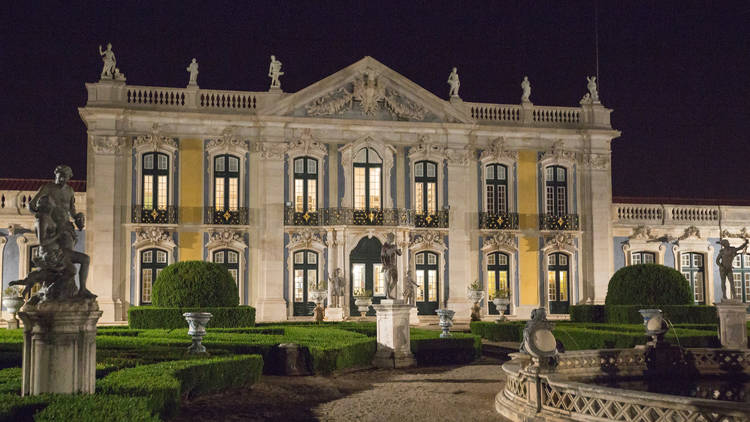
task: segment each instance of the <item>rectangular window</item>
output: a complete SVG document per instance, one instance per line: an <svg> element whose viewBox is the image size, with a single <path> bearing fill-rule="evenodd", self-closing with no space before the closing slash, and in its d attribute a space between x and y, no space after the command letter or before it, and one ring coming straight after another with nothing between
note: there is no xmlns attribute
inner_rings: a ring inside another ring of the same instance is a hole
<svg viewBox="0 0 750 422"><path fill-rule="evenodd" d="M500 271L499 274L498 283L501 290L506 290L504 291L509 292L508 285L508 275L507 271Z"/></svg>
<svg viewBox="0 0 750 422"><path fill-rule="evenodd" d="M557 301L555 271L548 271L548 299L551 301Z"/></svg>
<svg viewBox="0 0 750 422"><path fill-rule="evenodd" d="M741 298L742 296L742 291L743 285L742 274L734 271L733 276L734 291L735 298Z"/></svg>
<svg viewBox="0 0 750 422"><path fill-rule="evenodd" d="M381 191L380 168L370 168L369 175L369 180L370 190L369 194L370 198L370 208L381 208Z"/></svg>
<svg viewBox="0 0 750 422"><path fill-rule="evenodd" d="M486 176L485 176L487 180L493 180L495 179L494 174L494 166L489 165L489 166L486 167Z"/></svg>
<svg viewBox="0 0 750 422"><path fill-rule="evenodd" d="M143 189L144 209L153 209L153 176L147 174L144 178Z"/></svg>
<svg viewBox="0 0 750 422"><path fill-rule="evenodd" d="M415 189L415 209L417 214L422 214L423 210L422 207L424 198L423 197L423 184L421 183L417 183Z"/></svg>
<svg viewBox="0 0 750 422"><path fill-rule="evenodd" d="M428 265L436 265L437 263L437 256L431 253L426 255L428 255Z"/></svg>
<svg viewBox="0 0 750 422"><path fill-rule="evenodd" d="M142 269L142 302L147 303L151 303L151 294L153 278L153 274L151 269Z"/></svg>
<svg viewBox="0 0 750 422"><path fill-rule="evenodd" d="M428 270L428 282L429 288L428 295L429 301L434 302L438 301L437 282L437 272L434 270Z"/></svg>
<svg viewBox="0 0 750 422"><path fill-rule="evenodd" d="M224 158L218 158L215 163L215 171L218 172L223 172L226 170Z"/></svg>
<svg viewBox="0 0 750 422"><path fill-rule="evenodd" d="M416 257L416 264L419 265L423 265L424 263L424 254L418 254Z"/></svg>
<svg viewBox="0 0 750 422"><path fill-rule="evenodd" d="M750 254L745 254L744 257L744 268L750 268Z"/></svg>
<svg viewBox="0 0 750 422"><path fill-rule="evenodd" d="M317 174L317 160L313 159L307 159L307 163L308 169L307 169L309 174Z"/></svg>
<svg viewBox="0 0 750 422"><path fill-rule="evenodd" d="M307 255L308 264L313 264L311 265L317 264L317 254L313 252L308 252Z"/></svg>
<svg viewBox="0 0 750 422"><path fill-rule="evenodd" d="M690 259L690 255L688 254L681 254L681 263L683 267L690 267L691 262Z"/></svg>
<svg viewBox="0 0 750 422"><path fill-rule="evenodd" d="M548 264L549 266L553 266L556 265L556 259L555 255L548 255Z"/></svg>
<svg viewBox="0 0 750 422"><path fill-rule="evenodd" d="M498 197L497 196L498 206L498 210L500 213L504 213L507 211L506 196L506 186L502 185L498 185L498 193L497 191Z"/></svg>
<svg viewBox="0 0 750 422"><path fill-rule="evenodd" d="M168 159L166 155L159 154L158 157L158 169L161 170L167 170L168 168Z"/></svg>
<svg viewBox="0 0 750 422"><path fill-rule="evenodd" d="M547 214L554 214L554 187L548 186L546 188L546 210Z"/></svg>
<svg viewBox="0 0 750 422"><path fill-rule="evenodd" d="M157 251L157 255L156 253L157 259L157 263L167 263L167 253L163 251Z"/></svg>
<svg viewBox="0 0 750 422"><path fill-rule="evenodd" d="M300 179L295 179L295 212L304 212L304 180Z"/></svg>
<svg viewBox="0 0 750 422"><path fill-rule="evenodd" d="M494 295L496 290L496 277L495 279L496 274L495 271L489 271L488 274L488 294L491 299Z"/></svg>
<svg viewBox="0 0 750 422"><path fill-rule="evenodd" d="M493 213L495 211L494 200L494 186L488 185L487 188L487 212Z"/></svg>
<svg viewBox="0 0 750 422"><path fill-rule="evenodd" d="M238 210L238 178L229 178L229 210Z"/></svg>
<svg viewBox="0 0 750 422"><path fill-rule="evenodd" d="M354 187L355 201L354 205L356 209L364 209L366 205L365 178L365 168L355 167L354 170Z"/></svg>
<svg viewBox="0 0 750 422"><path fill-rule="evenodd" d="M546 180L549 181L553 181L554 179L554 168L550 166L546 168Z"/></svg>
<svg viewBox="0 0 750 422"><path fill-rule="evenodd" d="M436 177L436 167L435 165L431 163L427 163L426 168L427 169L426 174L428 178L432 178Z"/></svg>
<svg viewBox="0 0 750 422"><path fill-rule="evenodd" d="M497 177L498 180L505 180L506 178L506 168L503 166L498 166Z"/></svg>
<svg viewBox="0 0 750 422"><path fill-rule="evenodd" d="M436 187L435 183L427 183L427 213L435 214L437 208L436 197Z"/></svg>
<svg viewBox="0 0 750 422"><path fill-rule="evenodd" d="M650 253L644 253L643 256L643 263L648 264L653 264L654 262L654 254Z"/></svg>
<svg viewBox="0 0 750 422"><path fill-rule="evenodd" d="M215 200L214 204L217 209L224 209L224 198L225 194L224 189L225 185L223 177L215 177Z"/></svg>
<svg viewBox="0 0 750 422"><path fill-rule="evenodd" d="M304 252L296 252L294 256L294 263L297 264L304 264Z"/></svg>
<svg viewBox="0 0 750 422"><path fill-rule="evenodd" d="M304 270L299 269L294 271L294 282L295 284L294 289L294 302L304 302Z"/></svg>
<svg viewBox="0 0 750 422"><path fill-rule="evenodd" d="M557 256L559 256L559 264L560 266L564 266L568 265L568 259L567 255L561 254Z"/></svg>
<svg viewBox="0 0 750 422"><path fill-rule="evenodd" d="M148 155L144 155L143 157L144 169L151 170L153 170L154 166L154 156L150 154Z"/></svg>
<svg viewBox="0 0 750 422"><path fill-rule="evenodd" d="M214 256L214 262L219 264L223 264L225 260L224 257L224 253L220 253L222 252L218 253Z"/></svg>
<svg viewBox="0 0 750 422"><path fill-rule="evenodd" d="M733 260L732 265L733 268L741 268L741 255L737 255Z"/></svg>
<svg viewBox="0 0 750 422"><path fill-rule="evenodd" d="M745 298L746 301L750 300L750 272L748 272L744 274Z"/></svg>
<svg viewBox="0 0 750 422"><path fill-rule="evenodd" d="M694 290L695 294L694 297L696 302L703 302L703 274L699 272L694 273L695 279L695 286Z"/></svg>
<svg viewBox="0 0 750 422"><path fill-rule="evenodd" d="M507 256L503 254L499 254L498 257L498 265L503 266L507 265L508 264L507 260Z"/></svg>
<svg viewBox="0 0 750 422"><path fill-rule="evenodd" d="M352 264L352 283L353 293L356 294L357 292L365 290L365 264Z"/></svg>
<svg viewBox="0 0 750 422"><path fill-rule="evenodd" d="M415 166L415 177L423 177L424 175L424 163L417 163Z"/></svg>
<svg viewBox="0 0 750 422"><path fill-rule="evenodd" d="M153 255L152 251L148 251L143 253L143 263L152 263L153 261Z"/></svg>
<svg viewBox="0 0 750 422"><path fill-rule="evenodd" d="M633 265L641 264L641 254L639 253L633 253L631 259Z"/></svg>
<svg viewBox="0 0 750 422"><path fill-rule="evenodd" d="M488 258L488 265L490 266L494 266L495 264L495 254L489 254L487 260Z"/></svg>
<svg viewBox="0 0 750 422"><path fill-rule="evenodd" d="M233 172L235 173L239 171L239 161L237 158L233 157L228 157L229 163L229 172Z"/></svg>
<svg viewBox="0 0 750 422"><path fill-rule="evenodd" d="M567 295L568 291L568 282L567 275L568 275L567 271L558 271L559 279L560 282L559 287L560 291L559 292L559 301L567 301L568 299Z"/></svg>
<svg viewBox="0 0 750 422"><path fill-rule="evenodd" d="M699 254L694 254L693 257L693 267L698 268L702 268L703 266L703 256Z"/></svg>
<svg viewBox="0 0 750 422"><path fill-rule="evenodd" d="M235 264L238 263L238 254L235 252L230 252L232 251L228 252L227 261L227 262L231 264Z"/></svg>
<svg viewBox="0 0 750 422"><path fill-rule="evenodd" d="M424 301L425 299L424 291L425 277L425 272L423 271L417 271L417 291L416 300L419 301Z"/></svg>
<svg viewBox="0 0 750 422"><path fill-rule="evenodd" d="M317 208L317 190L316 192L317 181L313 179L309 179L307 182L307 187L308 201L307 203L309 211L314 212Z"/></svg>
<svg viewBox="0 0 750 422"><path fill-rule="evenodd" d="M317 280L317 271L314 269L308 269L307 272L307 276L308 290L311 290L318 287Z"/></svg>
<svg viewBox="0 0 750 422"><path fill-rule="evenodd" d="M383 267L382 264L373 264L374 289L373 296L385 296L386 292L385 281L385 275L382 271Z"/></svg>
<svg viewBox="0 0 750 422"><path fill-rule="evenodd" d="M558 210L558 215L563 215L567 213L566 206L566 188L564 187L558 187L557 190L557 195L558 207L557 212Z"/></svg>
<svg viewBox="0 0 750 422"><path fill-rule="evenodd" d="M158 209L162 209L163 210L167 208L167 183L168 177L164 175L158 177L158 196L157 201L158 201L157 205Z"/></svg>

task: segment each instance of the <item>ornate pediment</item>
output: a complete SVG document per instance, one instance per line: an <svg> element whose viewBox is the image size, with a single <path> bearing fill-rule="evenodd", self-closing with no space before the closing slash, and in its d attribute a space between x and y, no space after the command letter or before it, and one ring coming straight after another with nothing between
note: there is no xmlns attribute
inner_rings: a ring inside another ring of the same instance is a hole
<svg viewBox="0 0 750 422"><path fill-rule="evenodd" d="M680 236L677 239L678 242L682 240L691 239L701 239L701 236L700 231L697 227L693 226L689 226L689 227L685 229L684 233Z"/></svg>
<svg viewBox="0 0 750 422"><path fill-rule="evenodd" d="M264 142L260 141L254 143L252 149L253 153L259 154L261 158L268 159L283 159L287 151L289 145L285 141L284 143L276 142Z"/></svg>
<svg viewBox="0 0 750 422"><path fill-rule="evenodd" d="M445 157L445 147L439 144L432 143L427 135L421 135L417 144L409 149L408 157L413 161L420 159L435 159L441 162Z"/></svg>
<svg viewBox="0 0 750 422"><path fill-rule="evenodd" d="M288 246L289 249L304 248L311 248L315 245L322 246L326 244L324 239L325 231L316 230L311 228L307 228L296 231L289 232L290 238Z"/></svg>
<svg viewBox="0 0 750 422"><path fill-rule="evenodd" d="M295 139L287 143L287 153L291 156L299 156L308 155L321 158L327 155L328 150L326 145L322 143L316 138L313 135L311 129L305 127Z"/></svg>
<svg viewBox="0 0 750 422"><path fill-rule="evenodd" d="M446 158L449 165L465 166L469 164L475 156L475 150L469 145L462 148L445 148L445 154Z"/></svg>
<svg viewBox="0 0 750 422"><path fill-rule="evenodd" d="M170 232L160 227L143 227L135 229L135 241L132 245L137 248L147 245L152 245L173 248L176 246Z"/></svg>
<svg viewBox="0 0 750 422"><path fill-rule="evenodd" d="M599 170L605 170L609 168L611 160L609 155L607 154L588 153L583 155L582 164L586 167Z"/></svg>
<svg viewBox="0 0 750 422"><path fill-rule="evenodd" d="M501 137L493 140L485 150L483 150L480 156L480 160L483 162L498 161L496 162L505 161L516 161L518 158L518 152L509 150L506 148L505 139Z"/></svg>
<svg viewBox="0 0 750 422"><path fill-rule="evenodd" d="M550 150L543 153L538 161L547 161L547 160L555 162L575 162L576 158L575 152L566 150L563 139L558 141L554 142Z"/></svg>
<svg viewBox="0 0 750 422"><path fill-rule="evenodd" d="M424 108L406 98L395 89L389 86L371 69L367 69L346 86L338 89L315 99L305 107L307 116L327 116L341 114L350 110L357 110L367 116L375 116L378 111L388 112L396 120L424 120L426 113Z"/></svg>
<svg viewBox="0 0 750 422"><path fill-rule="evenodd" d="M553 235L544 237L544 250L558 250L575 251L575 238L573 235L566 233L558 233Z"/></svg>
<svg viewBox="0 0 750 422"><path fill-rule="evenodd" d="M207 249L212 249L225 247L237 249L244 249L248 246L242 231L225 228L223 229L217 229L209 231L209 239L206 245Z"/></svg>
<svg viewBox="0 0 750 422"><path fill-rule="evenodd" d="M95 153L100 154L118 154L124 150L127 145L127 139L119 136L90 136L90 144Z"/></svg>
<svg viewBox="0 0 750 422"><path fill-rule="evenodd" d="M722 230L720 236L722 238L734 238L749 239L750 237L750 233L746 227L743 227L740 231L739 233L732 233L728 230Z"/></svg>
<svg viewBox="0 0 750 422"><path fill-rule="evenodd" d="M412 233L409 245L412 248L441 249L445 249L446 248L444 240L445 236L442 232L431 230L427 231L421 231Z"/></svg>
<svg viewBox="0 0 750 422"><path fill-rule="evenodd" d="M633 228L633 232L628 238L632 240L641 240L648 241L657 239L651 232L651 228L642 225L637 227Z"/></svg>
<svg viewBox="0 0 750 422"><path fill-rule="evenodd" d="M513 233L499 232L491 235L483 237L482 250L496 250L500 249L511 250L516 250L516 237Z"/></svg>
<svg viewBox="0 0 750 422"><path fill-rule="evenodd" d="M236 134L234 128L228 127L223 130L221 136L217 138L208 140L206 146L206 150L210 152L215 149L218 150L227 150L243 152L249 151L249 141L240 139Z"/></svg>

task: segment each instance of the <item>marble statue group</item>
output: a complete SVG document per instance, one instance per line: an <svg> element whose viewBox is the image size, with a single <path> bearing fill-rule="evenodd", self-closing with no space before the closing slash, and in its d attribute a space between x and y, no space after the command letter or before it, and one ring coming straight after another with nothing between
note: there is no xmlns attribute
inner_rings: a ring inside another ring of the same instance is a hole
<svg viewBox="0 0 750 422"><path fill-rule="evenodd" d="M84 214L76 212L75 205L74 191L67 183L73 175L71 168L65 165L55 167L55 182L44 184L29 203L29 208L35 217L35 229L39 244L39 254L34 260L35 269L23 280L12 281L10 285L24 285L24 296L30 295L33 287L37 284L41 285L40 290L28 299L33 304L49 300L68 299L75 297L89 299L97 297L86 288L86 282L89 265L89 255L73 250L77 239L76 229L83 230L85 222ZM80 287L75 286L77 273ZM77 270L75 264L79 264L81 269Z"/></svg>

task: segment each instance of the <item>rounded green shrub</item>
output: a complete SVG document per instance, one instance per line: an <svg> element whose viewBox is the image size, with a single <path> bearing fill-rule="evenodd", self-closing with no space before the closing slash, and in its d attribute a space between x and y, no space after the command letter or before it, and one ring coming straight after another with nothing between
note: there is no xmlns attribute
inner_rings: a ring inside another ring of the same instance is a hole
<svg viewBox="0 0 750 422"><path fill-rule="evenodd" d="M232 276L224 266L215 263L200 261L185 261L172 264L163 269L158 276L152 287L152 305L159 307L222 307L237 306L239 302L238 288Z"/></svg>
<svg viewBox="0 0 750 422"><path fill-rule="evenodd" d="M688 282L682 274L673 268L656 264L639 264L624 267L617 271L610 280L607 295L605 301L606 305L674 305L693 304L693 298Z"/></svg>

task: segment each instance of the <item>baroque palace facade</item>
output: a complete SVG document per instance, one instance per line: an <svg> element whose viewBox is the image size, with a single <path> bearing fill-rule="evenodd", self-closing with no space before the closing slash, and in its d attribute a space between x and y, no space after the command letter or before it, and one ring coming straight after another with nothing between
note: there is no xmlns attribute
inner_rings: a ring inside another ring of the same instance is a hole
<svg viewBox="0 0 750 422"><path fill-rule="evenodd" d="M444 101L369 56L296 93L284 93L276 86L265 92L205 90L192 83L186 89L127 85L122 76L87 84L88 102L78 110L88 130L87 187L76 199L88 216L84 242L78 242L93 257L88 286L97 294L104 321L126 320L128 306L150 304L151 286L161 268L175 261L204 260L225 264L239 285L240 303L255 306L260 322L309 316L313 312L307 291L340 267L345 279L344 314L355 314L353 292L371 289L376 303L386 290L378 252L388 233L393 233L403 253L399 261L399 295L409 270L417 284L417 313L431 316L439 306L457 310L457 318L469 318L468 287L477 279L488 295L503 289L510 294L509 314L522 318L541 305L552 314L567 314L570 305L584 302L603 303L609 278L617 268L637 262L654 262L679 268L693 284L697 302L709 303L721 296L715 259L719 231L723 229L738 243L748 234L743 225L750 215L748 207L611 203L610 141L620 134L610 126L610 113L593 94L585 96L578 107L534 106L525 90L521 104L466 103L456 95ZM4 285L28 273L36 240L25 200L32 190L3 190L1 213L5 229L0 231ZM738 262L739 286L743 298L750 296L750 255L744 255ZM482 312L490 317L499 311L485 299Z"/></svg>

